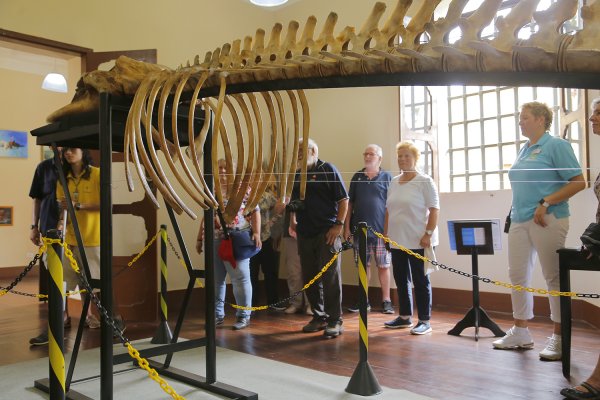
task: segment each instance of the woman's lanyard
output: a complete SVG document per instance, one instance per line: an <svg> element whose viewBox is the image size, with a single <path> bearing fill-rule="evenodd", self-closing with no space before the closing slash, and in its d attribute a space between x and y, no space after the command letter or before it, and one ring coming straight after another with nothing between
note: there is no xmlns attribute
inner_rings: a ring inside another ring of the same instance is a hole
<svg viewBox="0 0 600 400"><path fill-rule="evenodd" d="M73 201L78 202L79 200L79 192L78 188L80 183L81 183L82 178L81 176L77 179L73 176L71 176L73 182L75 186L74 192L72 193Z"/></svg>

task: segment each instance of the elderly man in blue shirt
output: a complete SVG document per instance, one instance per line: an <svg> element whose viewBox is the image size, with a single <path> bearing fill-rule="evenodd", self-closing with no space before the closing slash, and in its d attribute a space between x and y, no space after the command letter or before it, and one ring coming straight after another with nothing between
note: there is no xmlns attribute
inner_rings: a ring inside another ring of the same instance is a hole
<svg viewBox="0 0 600 400"><path fill-rule="evenodd" d="M349 192L349 205L345 223L344 238L350 238L360 222L364 222L376 231L382 233L384 228L387 193L392 177L389 172L381 169L382 155L382 148L376 144L369 144L365 149L363 154L364 168L354 174L351 180ZM382 312L389 315L394 313L390 295L390 275L391 253L386 249L384 240L376 237L370 230L367 234L367 282L370 281L372 260L374 259L377 267L382 296ZM358 241L354 239L355 263L358 264ZM355 313L360 311L357 302L348 308L348 311ZM367 309L371 309L370 302Z"/></svg>

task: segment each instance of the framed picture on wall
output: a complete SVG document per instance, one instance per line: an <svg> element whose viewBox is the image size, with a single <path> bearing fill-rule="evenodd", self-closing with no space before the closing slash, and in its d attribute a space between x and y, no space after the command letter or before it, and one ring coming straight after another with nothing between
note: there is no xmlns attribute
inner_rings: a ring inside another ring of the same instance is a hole
<svg viewBox="0 0 600 400"><path fill-rule="evenodd" d="M12 226L13 224L13 207L11 206L0 206L0 227L5 226Z"/></svg>
<svg viewBox="0 0 600 400"><path fill-rule="evenodd" d="M28 158L28 133L19 131L5 130L0 130L0 157L19 158Z"/></svg>

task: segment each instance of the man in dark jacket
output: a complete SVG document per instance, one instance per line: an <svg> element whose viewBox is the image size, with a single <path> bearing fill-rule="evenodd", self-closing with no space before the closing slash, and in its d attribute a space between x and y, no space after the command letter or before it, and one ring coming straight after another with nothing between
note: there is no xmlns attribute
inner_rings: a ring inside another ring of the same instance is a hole
<svg viewBox="0 0 600 400"><path fill-rule="evenodd" d="M307 179L306 192L302 207L295 208L290 220L290 226L297 232L298 242L298 251L300 258L304 283L308 282L315 277L333 256L331 249L341 249L341 238L348 205L348 195L340 174L334 165L318 159L318 148L316 143L309 139L306 156L300 148L298 159L299 166L304 156L307 158ZM342 308L341 260L339 256L321 278L307 289L306 293L313 312L313 319L302 328L305 333L316 332L325 329L324 335L328 338L338 337L343 331ZM297 173L291 200L300 200L300 174Z"/></svg>

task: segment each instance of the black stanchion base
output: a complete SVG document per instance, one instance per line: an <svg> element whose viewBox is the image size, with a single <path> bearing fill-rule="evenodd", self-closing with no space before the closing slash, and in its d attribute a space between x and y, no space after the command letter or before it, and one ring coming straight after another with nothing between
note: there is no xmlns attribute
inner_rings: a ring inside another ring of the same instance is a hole
<svg viewBox="0 0 600 400"><path fill-rule="evenodd" d="M382 389L378 382L376 377L371 368L368 362L369 361L359 362L356 368L345 391L349 393L364 396L370 396L382 393Z"/></svg>
<svg viewBox="0 0 600 400"><path fill-rule="evenodd" d="M172 334L167 321L162 321L158 327L156 332L151 341L152 344L166 344L171 343L172 339Z"/></svg>
<svg viewBox="0 0 600 400"><path fill-rule="evenodd" d="M206 391L220 395L230 399L243 400L258 400L258 394L253 392L222 383L218 382L208 383L205 377L193 374L173 367L163 368L163 365L152 360L148 360L151 367L157 370L158 373L162 376L171 378Z"/></svg>
<svg viewBox="0 0 600 400"><path fill-rule="evenodd" d="M84 395L71 389L65 394L65 399L70 400L95 400L92 398ZM44 379L34 380L34 387L46 393L50 393L49 382L49 378L42 378Z"/></svg>
<svg viewBox="0 0 600 400"><path fill-rule="evenodd" d="M468 311L463 319L456 324L454 328L447 332L450 335L459 336L463 330L469 327L476 327L476 332L475 339L478 340L478 328L481 327L489 329L497 337L501 337L505 336L505 332L499 328L497 324L492 320L482 308L478 307L477 308L473 307ZM477 320L477 313L479 316L479 320Z"/></svg>

